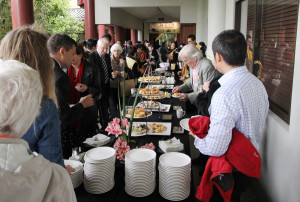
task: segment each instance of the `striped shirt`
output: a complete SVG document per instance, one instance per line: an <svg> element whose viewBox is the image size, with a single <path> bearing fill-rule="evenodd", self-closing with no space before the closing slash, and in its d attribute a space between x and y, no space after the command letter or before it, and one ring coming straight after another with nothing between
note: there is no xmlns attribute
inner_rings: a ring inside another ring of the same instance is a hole
<svg viewBox="0 0 300 202"><path fill-rule="evenodd" d="M211 123L210 124L210 128L207 136L203 140L195 136L195 147L199 149L202 154L213 156L222 156L227 150L232 138L232 129L235 128L246 136L258 151L262 139L262 135L267 117L269 107L268 96L264 87L260 80L259 80L247 70L246 66L242 66L233 69L222 76L218 81L221 86L214 94L212 98L211 105L209 109Z"/></svg>

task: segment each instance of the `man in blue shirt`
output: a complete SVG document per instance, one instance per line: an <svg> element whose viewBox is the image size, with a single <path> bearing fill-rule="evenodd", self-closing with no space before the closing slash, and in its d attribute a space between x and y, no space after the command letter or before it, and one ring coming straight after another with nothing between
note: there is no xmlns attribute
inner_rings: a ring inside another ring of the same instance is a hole
<svg viewBox="0 0 300 202"><path fill-rule="evenodd" d="M211 105L209 109L210 117L210 128L206 137L202 139L195 137L195 147L199 149L202 154L213 156L222 156L227 150L232 138L232 129L235 128L246 136L258 151L262 138L262 134L264 129L269 107L268 96L264 87L260 80L250 73L244 65L247 52L247 45L244 37L239 31L233 30L227 30L220 33L214 40L212 46L214 57L214 66L220 73L225 74L217 81L220 83L220 87L214 94L211 101Z"/></svg>

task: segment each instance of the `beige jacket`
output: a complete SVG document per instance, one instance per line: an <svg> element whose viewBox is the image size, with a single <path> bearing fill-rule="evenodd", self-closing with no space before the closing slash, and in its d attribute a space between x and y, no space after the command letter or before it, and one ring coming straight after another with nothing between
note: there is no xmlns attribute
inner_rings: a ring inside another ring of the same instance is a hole
<svg viewBox="0 0 300 202"><path fill-rule="evenodd" d="M12 202L16 201L29 202L35 202L44 201L48 202L57 201L61 202L66 201L71 202L76 201L76 197L73 188L71 180L66 170L62 166L52 163L44 158L42 155L34 156L29 149L27 142L20 139L12 139L0 138L0 202Z"/></svg>

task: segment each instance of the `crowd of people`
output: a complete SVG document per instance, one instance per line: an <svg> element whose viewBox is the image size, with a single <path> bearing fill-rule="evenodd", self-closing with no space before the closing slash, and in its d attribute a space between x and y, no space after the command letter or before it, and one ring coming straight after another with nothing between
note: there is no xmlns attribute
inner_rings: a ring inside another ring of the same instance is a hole
<svg viewBox="0 0 300 202"><path fill-rule="evenodd" d="M86 139L105 129L109 121L119 116L118 102L120 91L120 83L124 80L136 80L151 68L153 70L169 70L174 72L182 84L173 88L172 93L181 93L180 100L197 109L194 113L210 117L210 127L207 137L202 139L192 134L195 138L195 147L199 149L201 153L210 156L221 156L227 151L232 137L232 129L236 128L247 137L257 150L258 149L268 110L268 99L265 89L259 80L249 73L244 65L246 56L246 42L242 34L237 31L224 31L215 38L213 45L214 63L207 59L205 54L206 46L202 41L197 45L194 34L187 37L187 45L180 44L175 40L169 45L165 42L159 46L157 41L132 44L130 40L123 43L119 40L111 46L111 37L107 32L99 40L89 39L83 42L77 42L65 34L55 34L50 37L41 30L33 26L26 26L9 32L2 40L0 46L0 81L1 85L0 96L1 105L0 132L0 151L5 154L0 156L0 199L13 199L26 201L25 196L30 201L76 201L72 185L67 172L72 172L72 167L65 167L63 159L71 157L72 148L77 147ZM32 186L22 186L30 180ZM13 190L9 184L15 184ZM14 190L23 190L15 194ZM24 191L32 194L23 195Z"/></svg>

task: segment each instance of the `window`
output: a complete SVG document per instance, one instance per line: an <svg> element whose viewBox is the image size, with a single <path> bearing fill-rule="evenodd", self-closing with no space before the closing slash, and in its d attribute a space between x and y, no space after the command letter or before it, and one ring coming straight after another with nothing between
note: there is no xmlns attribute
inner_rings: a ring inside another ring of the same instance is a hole
<svg viewBox="0 0 300 202"><path fill-rule="evenodd" d="M247 34L248 56L247 64L249 71L261 79L266 88L269 97L270 105L270 109L289 124L291 101L294 64L296 38L299 0L248 0Z"/></svg>

